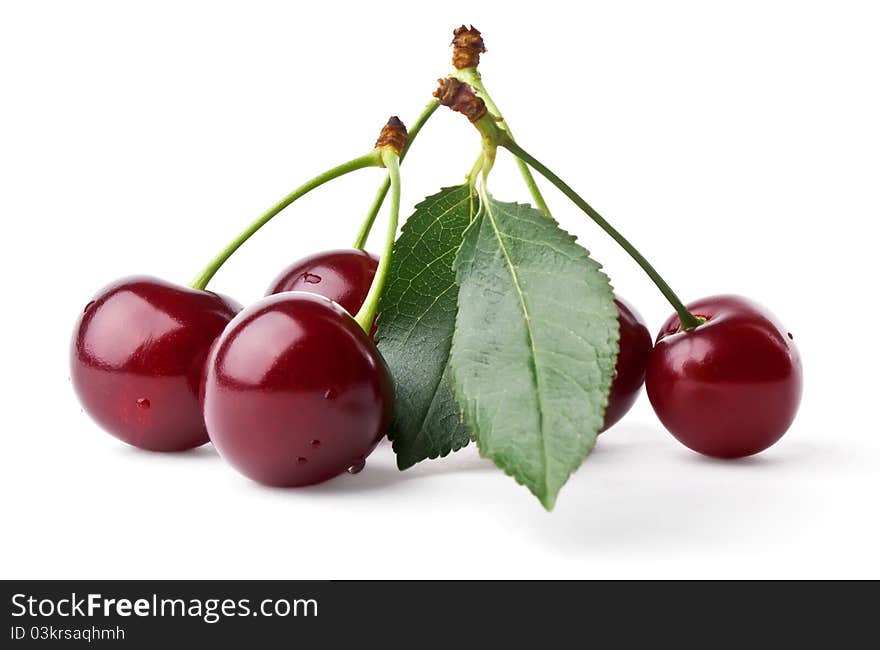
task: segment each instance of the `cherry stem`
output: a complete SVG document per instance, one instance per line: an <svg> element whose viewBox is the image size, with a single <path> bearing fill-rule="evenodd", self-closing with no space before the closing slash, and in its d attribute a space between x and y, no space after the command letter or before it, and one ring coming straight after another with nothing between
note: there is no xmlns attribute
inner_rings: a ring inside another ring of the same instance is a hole
<svg viewBox="0 0 880 650"><path fill-rule="evenodd" d="M390 148L382 148L381 153L381 159L388 171L391 195L390 214L384 248L377 270L369 291L361 307L354 318L364 331L369 334L371 330L374 318L387 276L398 226L400 199L400 174L399 170L400 158L397 152Z"/></svg>
<svg viewBox="0 0 880 650"><path fill-rule="evenodd" d="M388 174L379 188L352 247L363 250L379 211L385 200L391 184L390 174ZM399 158L400 162L402 162L416 137L424 125L441 104L436 100L432 100L425 108L408 130L407 142Z"/></svg>
<svg viewBox="0 0 880 650"><path fill-rule="evenodd" d="M198 290L205 290L208 284L219 269L240 246L275 216L299 198L327 182L354 171L368 167L378 167L382 165L382 154L378 149L335 167L311 179L290 193L266 211L247 228L242 232L209 263L193 281L190 286Z"/></svg>
<svg viewBox="0 0 880 650"><path fill-rule="evenodd" d="M682 327L686 331L693 329L705 321L692 314L655 269L627 239L612 226L594 209L569 186L554 173L523 149L510 138L502 134L498 141L498 145L507 149L515 156L529 165L541 174L589 216L633 258L651 279L678 314Z"/></svg>
<svg viewBox="0 0 880 650"><path fill-rule="evenodd" d="M474 66L453 71L452 76L462 82L469 84L484 101L488 110L494 117L499 118L499 125L507 134L513 142L514 137L507 121L503 119L501 112L488 93L482 81L481 74ZM527 164L522 159L517 158L516 163L534 201L537 208L547 215L552 216L548 207Z"/></svg>
<svg viewBox="0 0 880 650"><path fill-rule="evenodd" d="M466 178L469 189L469 222L473 221L476 217L477 213L474 208L474 199L477 195L477 190L476 188L479 176L486 166L486 152L484 148L477 158Z"/></svg>

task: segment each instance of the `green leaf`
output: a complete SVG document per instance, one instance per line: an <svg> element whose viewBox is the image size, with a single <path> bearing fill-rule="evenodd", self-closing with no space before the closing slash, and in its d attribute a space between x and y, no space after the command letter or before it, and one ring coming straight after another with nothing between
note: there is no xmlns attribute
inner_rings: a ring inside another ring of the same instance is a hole
<svg viewBox="0 0 880 650"><path fill-rule="evenodd" d="M618 351L617 313L609 280L583 248L552 219L527 206L500 202L485 196L481 212L468 229L455 263L459 289L458 312L451 357L455 393L483 456L490 458L503 470L528 488L549 511L554 506L560 488L592 449L603 418Z"/></svg>
<svg viewBox="0 0 880 650"><path fill-rule="evenodd" d="M405 469L424 459L444 456L467 445L470 438L453 395L449 365L449 354L455 323L458 293L453 265L464 232L471 220L477 197L471 197L468 185L444 189L419 204L406 222L394 247L387 283L380 304L377 337L378 345L394 377L396 390L393 419L389 432L399 469Z"/></svg>

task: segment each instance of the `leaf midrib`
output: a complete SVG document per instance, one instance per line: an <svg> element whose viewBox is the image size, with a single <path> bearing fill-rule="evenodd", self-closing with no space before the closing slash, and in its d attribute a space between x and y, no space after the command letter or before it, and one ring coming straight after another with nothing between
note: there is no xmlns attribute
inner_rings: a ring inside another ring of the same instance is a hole
<svg viewBox="0 0 880 650"><path fill-rule="evenodd" d="M528 337L529 348L531 352L530 359L530 367L534 382L540 428L542 451L543 476L545 491L545 496L550 493L549 474L547 463L548 453L546 437L544 431L544 412L541 395L541 389L537 366L537 350L532 332L531 321L523 290L520 284L519 277L506 246L493 214L493 205L491 199L484 200L486 208L485 214L489 219L512 277L523 313Z"/></svg>

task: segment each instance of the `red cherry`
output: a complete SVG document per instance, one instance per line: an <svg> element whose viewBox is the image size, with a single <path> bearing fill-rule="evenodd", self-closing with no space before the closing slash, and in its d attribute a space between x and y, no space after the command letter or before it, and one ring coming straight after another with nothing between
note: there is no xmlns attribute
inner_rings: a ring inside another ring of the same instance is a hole
<svg viewBox="0 0 880 650"><path fill-rule="evenodd" d="M645 378L646 369L652 348L651 335L644 320L634 307L620 297L615 296L615 303L618 309L618 318L620 334L619 345L620 349L615 368L615 374L610 390L608 404L606 408L604 423L600 433L610 428L616 423L631 409L637 398Z"/></svg>
<svg viewBox="0 0 880 650"><path fill-rule="evenodd" d="M295 262L282 271L266 292L266 296L288 291L301 291L321 295L336 302L352 315L357 313L367 296L378 266L378 258L370 253L357 249L338 249L313 254ZM375 341L378 313L374 318L370 333L371 338Z"/></svg>
<svg viewBox="0 0 880 650"><path fill-rule="evenodd" d="M288 291L302 291L324 296L336 302L352 315L357 313L367 296L378 266L378 258L370 253L357 249L339 249L317 253L301 259L287 267L272 283L266 293L266 296ZM377 314L374 319L370 334L375 342Z"/></svg>
<svg viewBox="0 0 880 650"><path fill-rule="evenodd" d="M85 308L76 325L71 350L71 380L83 407L95 421L114 436L134 446L153 451L179 451L203 445L208 439L198 399L199 386L209 347L227 324L241 308L236 302L218 295L172 284L159 279L141 276L121 279L102 289Z"/></svg>
<svg viewBox="0 0 880 650"><path fill-rule="evenodd" d="M378 266L378 258L362 250L354 249L342 249L316 253L291 264L273 281L266 293L270 295L288 291L301 291L321 295L336 302L351 314L357 313L367 296Z"/></svg>
<svg viewBox="0 0 880 650"><path fill-rule="evenodd" d="M294 291L264 298L241 312L220 336L208 360L204 393L204 414L211 440L223 458L249 478L270 486L302 486L321 482L360 465L381 439L390 421L394 388L389 371L375 346L348 313L335 302L313 294Z"/></svg>
<svg viewBox="0 0 880 650"><path fill-rule="evenodd" d="M705 298L687 306L694 315L708 321L689 332L681 331L677 316L673 316L662 327L648 365L646 385L650 401L665 427L680 441L694 451L719 458L735 458L755 454L771 446L786 432L795 417L802 392L802 370L800 358L792 336L765 308L745 298L727 295Z"/></svg>

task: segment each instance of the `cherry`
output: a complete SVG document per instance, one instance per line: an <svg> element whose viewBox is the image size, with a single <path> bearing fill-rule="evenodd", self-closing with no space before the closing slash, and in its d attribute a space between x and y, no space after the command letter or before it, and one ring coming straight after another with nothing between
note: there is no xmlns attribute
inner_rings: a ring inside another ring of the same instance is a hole
<svg viewBox="0 0 880 650"><path fill-rule="evenodd" d="M368 293L378 266L378 257L359 249L341 249L316 253L293 263L281 272L267 290L266 296L288 291L301 291L321 295L332 300L340 305L351 314L357 313Z"/></svg>
<svg viewBox="0 0 880 650"><path fill-rule="evenodd" d="M651 335L644 320L634 307L616 295L614 300L618 310L618 319L620 334L618 355L603 426L599 433L610 428L628 412L635 402L645 379L646 368L652 348Z"/></svg>
<svg viewBox="0 0 880 650"><path fill-rule="evenodd" d="M155 451L178 451L193 448L209 442L197 395L209 347L242 306L219 295L172 284L153 277L137 276L120 279L101 290L85 308L76 325L71 348L71 380L83 407L96 422L114 436L139 448Z"/></svg>
<svg viewBox="0 0 880 650"><path fill-rule="evenodd" d="M359 249L340 249L316 253L291 264L278 275L265 294L270 295L288 291L303 291L323 296L336 302L352 315L356 314L367 296L378 266L378 257ZM375 337L376 328L375 319L370 336Z"/></svg>
<svg viewBox="0 0 880 650"><path fill-rule="evenodd" d="M800 358L792 337L765 308L743 297L723 295L705 298L687 306L690 312L706 322L689 331L682 331L678 318L674 315L662 327L648 365L646 386L650 401L665 427L680 441L694 451L719 458L736 458L758 453L774 444L787 430L795 417L802 390L802 370Z"/></svg>
<svg viewBox="0 0 880 650"><path fill-rule="evenodd" d="M323 482L351 468L357 469L383 436L390 421L394 385L384 361L369 337L340 305L320 295L292 291L264 298L241 312L219 338L208 361L204 391L204 414L211 440L223 458L249 478L270 486L300 486Z"/></svg>

